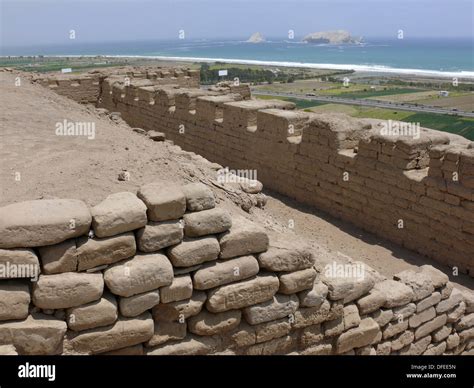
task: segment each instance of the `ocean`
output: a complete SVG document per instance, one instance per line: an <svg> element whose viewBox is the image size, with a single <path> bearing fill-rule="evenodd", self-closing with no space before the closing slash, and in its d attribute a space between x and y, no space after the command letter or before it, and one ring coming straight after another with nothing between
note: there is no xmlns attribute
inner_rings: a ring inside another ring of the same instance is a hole
<svg viewBox="0 0 474 388"><path fill-rule="evenodd" d="M363 44L351 45L307 44L297 40L287 40L275 38L259 44L249 43L239 39L219 40L192 40L120 42L108 43L83 43L72 40L64 45L33 47L3 47L0 53L2 56L17 55L73 56L90 55L124 56L166 58L194 61L222 61L240 63L339 69L350 69L366 71L474 78L474 40L469 38L454 38L426 39L416 38L394 39L366 38Z"/></svg>

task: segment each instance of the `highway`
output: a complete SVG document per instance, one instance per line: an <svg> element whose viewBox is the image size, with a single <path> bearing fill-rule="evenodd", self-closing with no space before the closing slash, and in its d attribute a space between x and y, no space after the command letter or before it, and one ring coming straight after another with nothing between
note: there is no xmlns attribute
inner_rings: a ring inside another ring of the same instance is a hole
<svg viewBox="0 0 474 388"><path fill-rule="evenodd" d="M468 112L456 110L423 105L417 105L405 103L399 103L376 100L368 99L344 98L333 96L323 96L319 95L315 96L309 96L304 94L269 92L252 88L252 95L260 95L301 99L313 101L320 101L329 103L333 103L351 105L357 105L369 107L384 108L388 109L427 113L446 114L474 118L474 112Z"/></svg>

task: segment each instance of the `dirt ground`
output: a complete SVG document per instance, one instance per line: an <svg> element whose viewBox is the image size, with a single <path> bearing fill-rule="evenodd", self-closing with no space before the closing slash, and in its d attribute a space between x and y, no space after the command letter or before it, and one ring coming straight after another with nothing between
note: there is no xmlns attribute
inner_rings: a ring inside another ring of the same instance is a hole
<svg viewBox="0 0 474 388"><path fill-rule="evenodd" d="M82 106L43 87L29 83L27 79L22 79L21 86L15 86L15 74L0 71L0 206L19 201L46 198L75 198L83 200L92 207L111 193L123 191L136 191L142 184L161 179L182 183L199 180L208 183L215 177L215 166L204 159L168 143L154 142L147 137L134 132L124 123L115 123L106 116L102 116L91 106ZM273 230L287 230L320 245L330 251L339 252L366 263L388 277L402 270L425 264L434 265L450 275L451 280L463 288L474 289L474 280L464 275L452 276L447 267L439 266L433 261L384 241L355 227L271 192L266 192L269 201L264 209L252 208L249 214L241 210L229 197L225 191L212 187L221 206L262 224ZM89 139L85 136L56 136L56 124L65 120L95 124L95 139ZM118 181L118 173L128 170L130 181ZM292 230L287 228L291 220L295 224Z"/></svg>

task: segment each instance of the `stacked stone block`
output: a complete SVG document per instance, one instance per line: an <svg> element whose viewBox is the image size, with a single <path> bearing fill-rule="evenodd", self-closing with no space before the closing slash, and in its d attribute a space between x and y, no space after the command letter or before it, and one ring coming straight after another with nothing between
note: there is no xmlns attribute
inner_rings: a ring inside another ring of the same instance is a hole
<svg viewBox="0 0 474 388"><path fill-rule="evenodd" d="M167 182L153 182L140 188L137 194L126 192L112 194L91 209L78 200L41 200L18 203L0 208L0 353L31 355L62 354L140 354L157 355L232 354L255 355L280 354L472 354L474 335L474 295L453 288L446 275L430 266L423 266L415 271L404 271L387 280L369 267L345 257L341 258L289 235L270 232L240 216L234 217L217 206L213 193L204 183L194 183L182 186ZM340 265L362 265L366 271L348 273L329 270Z"/></svg>

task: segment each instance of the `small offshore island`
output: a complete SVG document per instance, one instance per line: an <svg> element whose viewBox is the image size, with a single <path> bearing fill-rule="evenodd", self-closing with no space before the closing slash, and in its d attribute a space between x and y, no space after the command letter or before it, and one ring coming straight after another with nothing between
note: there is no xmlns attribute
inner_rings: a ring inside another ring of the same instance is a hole
<svg viewBox="0 0 474 388"><path fill-rule="evenodd" d="M312 33L305 36L302 41L307 43L328 44L358 44L362 43L363 39L362 37L356 38L351 36L349 32L344 30L335 30L333 31L325 31Z"/></svg>

